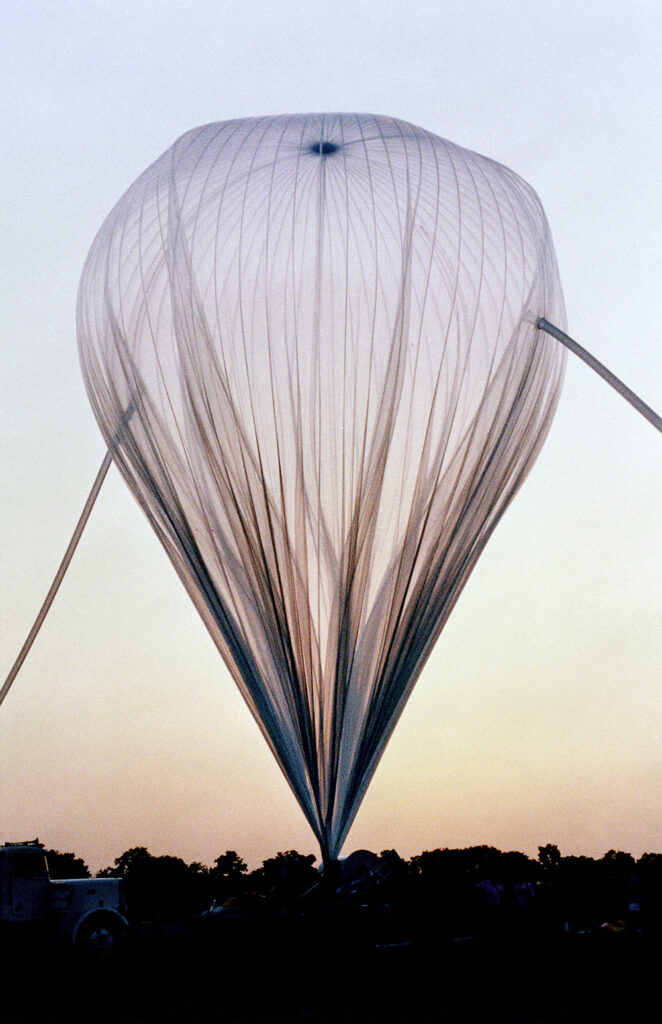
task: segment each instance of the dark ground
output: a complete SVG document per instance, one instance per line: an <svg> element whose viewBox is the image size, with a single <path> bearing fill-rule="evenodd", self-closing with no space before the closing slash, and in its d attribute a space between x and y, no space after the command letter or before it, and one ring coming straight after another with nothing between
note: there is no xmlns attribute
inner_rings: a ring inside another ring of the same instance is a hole
<svg viewBox="0 0 662 1024"><path fill-rule="evenodd" d="M2 958L0 982L0 1021L4 1024L65 1024L206 1024L211 1021L232 1024L378 1024L427 1024L433 1022L488 1022L515 1024L549 1024L559 1022L662 1022L662 937L658 935L597 934L587 935L486 934L477 940L432 936L395 942L396 935L348 920L244 922L237 927L173 934L140 934L117 962L100 966L87 964L62 951L10 947Z"/></svg>

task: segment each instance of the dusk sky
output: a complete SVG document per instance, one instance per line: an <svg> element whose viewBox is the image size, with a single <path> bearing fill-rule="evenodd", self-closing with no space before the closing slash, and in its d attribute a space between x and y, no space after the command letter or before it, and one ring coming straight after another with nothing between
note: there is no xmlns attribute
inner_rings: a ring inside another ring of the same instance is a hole
<svg viewBox="0 0 662 1024"><path fill-rule="evenodd" d="M78 280L90 243L105 216L132 181L184 131L209 121L300 111L363 111L399 117L510 166L536 188L551 224L566 299L569 331L659 412L662 408L662 116L662 12L656 2L347 2L191 3L14 2L7 0L1 37L2 207L0 469L1 563L0 676L7 674L47 591L105 451L85 393L76 348L75 305ZM587 368L570 355L560 406L541 456L478 563L393 735L343 850L395 848L404 856L440 846L492 845L536 855L538 844L557 843L563 852L599 856L609 849L662 851L662 532L662 437ZM305 819L150 526L116 471L112 468L68 575L33 650L0 711L0 841L33 838L82 856L95 871L133 845L208 863L230 847L254 866L280 849L319 853Z"/></svg>

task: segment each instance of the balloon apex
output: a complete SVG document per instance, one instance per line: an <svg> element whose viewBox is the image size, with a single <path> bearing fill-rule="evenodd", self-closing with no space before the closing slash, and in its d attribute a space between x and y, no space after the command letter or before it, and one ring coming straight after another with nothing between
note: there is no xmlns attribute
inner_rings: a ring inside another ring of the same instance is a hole
<svg viewBox="0 0 662 1024"><path fill-rule="evenodd" d="M321 156L328 156L338 151L340 147L339 144L326 140L321 140L308 145L309 152Z"/></svg>

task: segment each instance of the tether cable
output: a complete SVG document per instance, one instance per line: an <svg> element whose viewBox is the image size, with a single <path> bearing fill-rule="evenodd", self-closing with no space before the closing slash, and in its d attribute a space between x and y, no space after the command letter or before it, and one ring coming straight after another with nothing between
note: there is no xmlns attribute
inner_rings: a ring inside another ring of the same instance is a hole
<svg viewBox="0 0 662 1024"><path fill-rule="evenodd" d="M0 705L2 704L27 656L51 606L70 563L112 461L112 454L107 450L72 536L56 574L27 638L0 691Z"/></svg>
<svg viewBox="0 0 662 1024"><path fill-rule="evenodd" d="M537 322L537 327L556 339L573 352L588 365L624 398L659 431L662 432L662 417L659 415L617 377L577 342L563 331L544 318L540 318Z"/></svg>

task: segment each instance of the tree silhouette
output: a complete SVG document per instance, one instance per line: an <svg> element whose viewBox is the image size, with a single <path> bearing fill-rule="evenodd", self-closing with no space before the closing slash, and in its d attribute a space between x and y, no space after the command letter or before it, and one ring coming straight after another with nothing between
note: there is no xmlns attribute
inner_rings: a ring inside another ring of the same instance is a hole
<svg viewBox="0 0 662 1024"><path fill-rule="evenodd" d="M152 856L145 847L133 847L116 858L113 866L99 873L99 877L118 877L124 879L128 904L132 915L142 918L163 917L198 912L203 909L207 900L208 871L204 866L196 864L189 866L181 858L169 856Z"/></svg>
<svg viewBox="0 0 662 1024"><path fill-rule="evenodd" d="M221 901L237 895L245 889L247 876L247 866L243 859L233 850L228 850L215 859L214 865L209 872L210 885L215 899Z"/></svg>
<svg viewBox="0 0 662 1024"><path fill-rule="evenodd" d="M547 872L555 870L560 865L561 855L558 846L551 844L538 847L538 859L544 871Z"/></svg>
<svg viewBox="0 0 662 1024"><path fill-rule="evenodd" d="M82 858L77 857L74 853L68 852L62 852L55 850L45 850L50 877L54 879L74 879L89 878L91 873L87 865Z"/></svg>
<svg viewBox="0 0 662 1024"><path fill-rule="evenodd" d="M266 859L261 866L250 874L250 884L260 894L282 900L286 900L301 895L319 882L319 875L313 866L315 859L314 855L302 855L294 850L277 853L275 857Z"/></svg>

